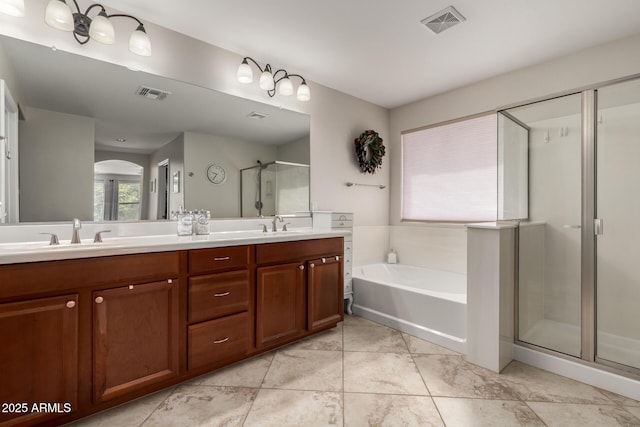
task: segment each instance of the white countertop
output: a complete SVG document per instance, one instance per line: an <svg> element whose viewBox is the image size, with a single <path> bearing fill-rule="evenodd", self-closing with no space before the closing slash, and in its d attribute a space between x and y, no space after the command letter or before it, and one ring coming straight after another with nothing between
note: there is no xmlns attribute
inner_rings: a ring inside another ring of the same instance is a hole
<svg viewBox="0 0 640 427"><path fill-rule="evenodd" d="M50 245L46 242L25 242L0 244L0 264L9 264L83 258L143 253L196 249L243 245L305 240L322 238L341 237L352 234L348 230L314 230L310 228L304 228L287 231L269 232L264 233L260 231L227 231L213 232L208 235L179 236L175 235L154 235L130 237L117 237L109 238L105 235L102 243L93 243L92 239L83 239L81 244L70 244L69 240L61 240L59 245Z"/></svg>

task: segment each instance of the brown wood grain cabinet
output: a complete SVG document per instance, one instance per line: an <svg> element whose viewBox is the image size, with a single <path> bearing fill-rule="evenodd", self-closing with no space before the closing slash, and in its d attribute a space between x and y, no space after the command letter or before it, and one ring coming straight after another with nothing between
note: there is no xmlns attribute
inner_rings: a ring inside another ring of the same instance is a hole
<svg viewBox="0 0 640 427"><path fill-rule="evenodd" d="M256 248L257 273L256 342L259 348L289 341L310 331L322 330L332 326L343 319L343 276L343 238L333 238L331 239L307 240L300 242L285 242L261 245Z"/></svg>
<svg viewBox="0 0 640 427"><path fill-rule="evenodd" d="M30 425L59 417L67 411L77 408L78 360L78 299L76 293L47 298L33 299L17 302L0 304L0 402L3 406L0 412L0 425ZM49 411L34 411L33 406L42 403L54 403L60 405L60 413Z"/></svg>
<svg viewBox="0 0 640 427"><path fill-rule="evenodd" d="M260 267L257 270L256 341L259 348L289 340L303 334L306 328L306 310L305 267L304 263L298 262L272 266Z"/></svg>
<svg viewBox="0 0 640 427"><path fill-rule="evenodd" d="M315 330L322 329L343 319L344 304L343 301L343 270L344 266L340 256L334 256L332 257L322 257L308 262L308 324L309 330Z"/></svg>
<svg viewBox="0 0 640 427"><path fill-rule="evenodd" d="M250 350L253 339L253 295L251 273L252 245L193 250L189 254L189 271L192 275L189 279L188 301L187 362L188 370L197 372L231 363L246 357Z"/></svg>
<svg viewBox="0 0 640 427"><path fill-rule="evenodd" d="M19 407L11 407L13 413L0 413L0 425L59 425L161 389L334 326L342 319L343 238L330 238L266 244L248 245L5 265L0 265L0 403L29 404L28 413L18 413ZM47 412L33 412L33 403L52 403Z"/></svg>
<svg viewBox="0 0 640 427"><path fill-rule="evenodd" d="M141 388L178 376L178 303L177 280L170 279L163 281L125 286L93 292L93 380L94 400L99 403L124 395Z"/></svg>

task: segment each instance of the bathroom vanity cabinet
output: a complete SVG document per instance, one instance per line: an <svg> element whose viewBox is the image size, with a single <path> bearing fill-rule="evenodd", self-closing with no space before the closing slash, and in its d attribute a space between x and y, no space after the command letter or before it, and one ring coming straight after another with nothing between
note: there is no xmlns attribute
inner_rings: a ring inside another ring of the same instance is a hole
<svg viewBox="0 0 640 427"><path fill-rule="evenodd" d="M258 347L265 348L285 342L311 331L334 325L342 319L343 315L342 293L343 245L342 239L325 239L300 242L286 242L261 245L256 247L257 279L257 319L256 340Z"/></svg>
<svg viewBox="0 0 640 427"><path fill-rule="evenodd" d="M342 319L343 238L339 237L306 240L65 260L0 265L0 404L8 404L0 414L0 425L58 425L125 402L334 326Z"/></svg>

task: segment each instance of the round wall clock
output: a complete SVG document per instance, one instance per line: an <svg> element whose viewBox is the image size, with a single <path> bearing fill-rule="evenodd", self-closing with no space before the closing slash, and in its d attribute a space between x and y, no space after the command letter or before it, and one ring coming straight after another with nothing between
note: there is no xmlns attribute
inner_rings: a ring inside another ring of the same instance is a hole
<svg viewBox="0 0 640 427"><path fill-rule="evenodd" d="M210 182L214 184L220 184L224 182L226 178L226 170L221 166L216 164L212 164L207 167L206 173L207 171L207 177Z"/></svg>

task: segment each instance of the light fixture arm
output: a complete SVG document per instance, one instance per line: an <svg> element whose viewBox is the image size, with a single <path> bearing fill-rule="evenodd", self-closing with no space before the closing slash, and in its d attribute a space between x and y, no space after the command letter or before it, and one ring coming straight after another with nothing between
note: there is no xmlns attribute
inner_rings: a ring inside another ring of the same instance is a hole
<svg viewBox="0 0 640 427"><path fill-rule="evenodd" d="M298 100L309 101L309 90L307 86L307 83L304 77L298 74L290 74L284 69L279 69L274 72L271 65L267 64L263 67L251 57L244 57L241 65L239 69L239 81L245 83L249 83L252 79L250 70L244 70L243 67L248 67L249 62L253 63L261 73L269 72L273 80L273 84L272 89L266 89L267 93L270 97L274 97L276 93L276 86L283 80L292 77L298 77L301 81L301 85L304 85L305 90L302 97L300 91L298 94Z"/></svg>

